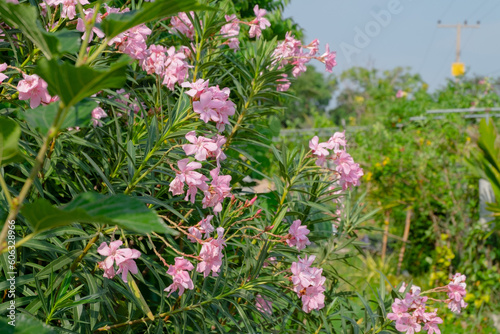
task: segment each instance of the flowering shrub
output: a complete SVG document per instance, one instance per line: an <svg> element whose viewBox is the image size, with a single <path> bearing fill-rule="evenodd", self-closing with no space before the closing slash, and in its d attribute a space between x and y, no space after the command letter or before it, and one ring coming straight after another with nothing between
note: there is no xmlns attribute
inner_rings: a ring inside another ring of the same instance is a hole
<svg viewBox="0 0 500 334"><path fill-rule="evenodd" d="M14 267L22 278L18 283L18 307L24 307L23 324L34 326L40 321L78 333L138 331L246 332L341 331L358 326L345 307L352 309L348 296L340 291L334 265L348 255L361 224L368 219L359 203L353 203L348 191L358 184L363 172L347 151L345 133L335 132L325 144L313 137L309 150L278 148L255 130L275 110L275 102L293 83L287 79L305 72L305 64L314 59L324 63L328 72L335 66L335 53L328 49L320 57L317 39L305 46L288 33L284 41L264 40L261 33L271 25L265 9L254 6L255 17L247 20L230 13L228 2L200 5L193 1L165 0L119 7L115 2L57 1L23 4L0 0L0 15L4 21L2 38L10 50L2 55L2 75L1 164L2 207L9 207L0 238L0 251L20 260L16 264L2 260L5 277ZM250 142L272 152L280 174L268 175L245 148ZM274 189L265 194L249 191L244 178L253 170L272 182ZM386 327L391 322L381 317L364 328ZM16 246L7 243L11 240L10 221L15 221ZM6 289L9 283L4 279L0 284Z"/></svg>

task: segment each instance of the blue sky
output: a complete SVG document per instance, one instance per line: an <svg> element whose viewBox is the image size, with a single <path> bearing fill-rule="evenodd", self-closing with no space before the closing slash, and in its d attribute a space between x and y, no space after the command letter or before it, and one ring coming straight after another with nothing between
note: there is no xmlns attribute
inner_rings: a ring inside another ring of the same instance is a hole
<svg viewBox="0 0 500 334"><path fill-rule="evenodd" d="M461 41L461 60L468 69L468 73L486 76L500 76L500 0L341 0L292 0L285 10L284 16L293 18L305 31L305 43L317 38L321 43L321 53L325 43L329 43L331 49L336 50L338 67L334 68L334 73L339 74L344 70L353 66L373 67L379 69L389 69L398 66L411 67L411 71L420 73L433 90L443 84L446 78L451 76L450 71L451 64L455 59L456 30L449 28L437 28L437 21L441 20L443 24L452 24L463 23L466 19L470 25L481 20L480 29L463 29ZM384 26L376 22L373 14L382 11L392 12L391 17L381 17ZM364 39L356 33L356 28L364 32L368 29L372 36ZM357 34L358 40L354 41Z"/></svg>

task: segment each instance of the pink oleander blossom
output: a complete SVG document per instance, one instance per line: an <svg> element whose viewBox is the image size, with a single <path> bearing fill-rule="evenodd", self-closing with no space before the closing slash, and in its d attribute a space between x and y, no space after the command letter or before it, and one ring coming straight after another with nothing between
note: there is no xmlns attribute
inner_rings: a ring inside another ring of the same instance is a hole
<svg viewBox="0 0 500 334"><path fill-rule="evenodd" d="M189 261L182 257L175 257L175 265L170 265L167 274L172 275L173 283L163 290L169 292L167 297L171 295L174 291L178 290L178 295L181 296L184 292L186 288L190 290L194 289L194 285L190 276L188 272L195 268Z"/></svg>
<svg viewBox="0 0 500 334"><path fill-rule="evenodd" d="M182 84L188 76L188 69L192 67L185 61L186 55L182 52L176 52L174 45L167 50L167 59L165 62L165 67L163 80L163 84L167 86L167 88L173 91L176 83Z"/></svg>
<svg viewBox="0 0 500 334"><path fill-rule="evenodd" d="M272 315L273 311L272 310L272 302L263 298L259 293L256 297L256 305L255 305L257 309L258 310L262 313Z"/></svg>
<svg viewBox="0 0 500 334"><path fill-rule="evenodd" d="M345 151L347 143L345 137L345 130L342 132L335 132L333 136L328 140L328 142L331 148L335 154Z"/></svg>
<svg viewBox="0 0 500 334"><path fill-rule="evenodd" d="M107 113L100 107L96 107L92 112L91 114L92 118L92 123L94 127L99 126L101 127L103 124L101 120L102 118L107 117Z"/></svg>
<svg viewBox="0 0 500 334"><path fill-rule="evenodd" d="M324 63L325 63L326 71L331 73L333 68L333 67L337 65L336 60L336 52L330 52L328 43L327 45L326 43L326 50L324 54L320 56L319 60Z"/></svg>
<svg viewBox="0 0 500 334"><path fill-rule="evenodd" d="M311 244L307 236L310 232L306 226L301 226L301 220L294 220L289 230L289 233L291 237L286 240L287 244L291 247L296 246L299 251L305 248L306 246Z"/></svg>
<svg viewBox="0 0 500 334"><path fill-rule="evenodd" d="M160 45L150 45L148 49L148 55L145 59L141 60L141 68L149 74L156 74L160 76L164 76L165 68L167 62L167 58L166 54L167 50L166 48Z"/></svg>
<svg viewBox="0 0 500 334"><path fill-rule="evenodd" d="M336 169L340 176L339 182L343 190L345 190L350 187L359 185L360 178L364 175L362 168L360 168L359 164L355 163L351 155L342 150L334 161L337 166Z"/></svg>
<svg viewBox="0 0 500 334"><path fill-rule="evenodd" d="M298 256L299 262L293 262L291 266L293 289L301 299L303 304L302 308L304 312L309 313L313 310L318 310L324 307L324 294L325 288L324 284L326 279L322 274L323 269L314 267L310 267L315 260L315 256L310 256L308 259L307 255L302 259Z"/></svg>
<svg viewBox="0 0 500 334"><path fill-rule="evenodd" d="M82 40L85 40L87 34L86 31L85 22L86 21L88 21L92 19L94 15L94 8L84 9L85 19L85 21L83 19L79 17L77 21L76 30L77 30L84 33L82 36ZM91 31L87 41L91 41L94 36L94 32L99 38L103 38L105 35L103 31L94 26ZM98 13L95 22L99 24L102 20L102 14Z"/></svg>
<svg viewBox="0 0 500 334"><path fill-rule="evenodd" d="M289 80L286 78L288 77L287 74L281 74L282 78L277 80L277 91L279 91L283 92L288 90L291 84Z"/></svg>
<svg viewBox="0 0 500 334"><path fill-rule="evenodd" d="M0 83L4 81L4 80L8 78L8 76L2 73L1 72L5 71L7 68L7 63L2 63L4 64L0 64Z"/></svg>
<svg viewBox="0 0 500 334"><path fill-rule="evenodd" d="M185 138L192 144L186 144L182 146L183 150L185 151L186 155L194 155L196 160L201 161L206 161L209 152L215 152L218 148L217 144L210 139L202 136L196 137L196 131L191 131L186 134Z"/></svg>
<svg viewBox="0 0 500 334"><path fill-rule="evenodd" d="M223 255L222 251L225 245L225 241L223 238L224 232L224 228L218 226L217 231L217 239L213 239L203 244L199 255L202 261L198 263L196 271L204 274L204 277L207 277L211 272L213 277L217 277L221 267Z"/></svg>
<svg viewBox="0 0 500 334"><path fill-rule="evenodd" d="M222 203L225 197L231 197L231 185L230 187L231 175L219 175L220 167L217 167L210 172L211 177L212 175L212 180L209 187L204 192L205 197L202 199L203 208L212 207L215 214L222 211Z"/></svg>
<svg viewBox="0 0 500 334"><path fill-rule="evenodd" d="M184 194L184 185L187 184L188 186L188 191L185 200L188 200L190 197L191 202L194 203L197 190L204 191L208 190L207 183L205 182L209 180L204 175L194 170L201 168L203 166L198 162L189 162L189 158L178 161L178 165L179 171L176 171L176 176L174 180L170 183L169 191L171 191L173 195L179 195Z"/></svg>
<svg viewBox="0 0 500 334"><path fill-rule="evenodd" d="M309 146L312 151L313 155L315 155L318 157L316 161L316 165L321 166L323 166L326 160L326 157L330 154L329 149L332 149L333 145L329 142L319 143L319 139L316 135L309 141Z"/></svg>
<svg viewBox="0 0 500 334"><path fill-rule="evenodd" d="M225 125L230 125L229 116L234 115L236 106L233 102L229 100L230 91L229 88L220 89L216 86L214 87L210 87L200 95L200 100L193 102L193 111L200 115L200 119L207 123L211 121L215 122L217 129L221 132L225 130Z"/></svg>
<svg viewBox="0 0 500 334"><path fill-rule="evenodd" d="M110 279L112 279L115 275L114 263L119 268L116 274L122 274L122 280L127 284L127 275L129 271L133 274L138 274L138 269L134 259L139 258L141 254L138 250L127 248L118 249L122 245L122 241L118 240L116 241L110 242L109 247L105 241L99 246L97 251L101 256L106 256L105 260L99 263L99 267L104 270L103 277Z"/></svg>
<svg viewBox="0 0 500 334"><path fill-rule="evenodd" d="M47 104L51 102L51 97L48 92L47 87L48 87L47 83L36 74L30 75L23 73L23 80L19 81L17 88L19 92L19 100L26 100L30 99L30 107L33 109L37 107L42 103L46 103Z"/></svg>
<svg viewBox="0 0 500 334"><path fill-rule="evenodd" d="M249 33L250 38L254 38L254 37L258 38L260 37L262 33L261 31L271 26L270 22L263 16L267 14L267 11L264 9L259 9L259 5L255 5L254 10L254 12L256 16L257 17L248 24L250 24L250 28Z"/></svg>
<svg viewBox="0 0 500 334"><path fill-rule="evenodd" d="M58 0L54 2L57 5L62 3L61 18L67 18L71 20L75 18L76 14L76 11L77 1L83 6L89 4L89 0Z"/></svg>
<svg viewBox="0 0 500 334"><path fill-rule="evenodd" d="M466 295L466 286L465 279L466 281L466 276L459 273L456 273L453 277L451 282L447 286L447 294L449 299L446 300L448 307L452 312L457 314L461 313L461 309L467 307L468 303L465 303L464 298Z"/></svg>
<svg viewBox="0 0 500 334"><path fill-rule="evenodd" d="M188 38L192 40L193 40L195 31L194 26L191 20L194 19L194 12L190 12L188 17L187 13L181 12L176 16L172 17L171 20L170 25L171 23L172 30L184 35Z"/></svg>
<svg viewBox="0 0 500 334"><path fill-rule="evenodd" d="M206 91L208 89L209 81L209 80L198 79L198 80L192 83L188 82L184 82L180 85L185 88L190 88L189 90L185 92L186 94L190 96L195 100L199 100L202 93Z"/></svg>

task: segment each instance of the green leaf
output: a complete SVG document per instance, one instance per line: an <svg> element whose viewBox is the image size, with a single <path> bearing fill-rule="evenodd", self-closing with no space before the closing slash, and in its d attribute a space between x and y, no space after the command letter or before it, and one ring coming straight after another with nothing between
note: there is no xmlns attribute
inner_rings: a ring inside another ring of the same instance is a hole
<svg viewBox="0 0 500 334"><path fill-rule="evenodd" d="M105 34L108 39L112 38L125 31L138 25L177 14L179 12L185 12L203 9L212 9L209 7L199 5L196 0L185 0L181 1L175 0L164 0L148 3L144 3L140 9L124 13L117 13L108 15L100 24L100 28Z"/></svg>
<svg viewBox="0 0 500 334"><path fill-rule="evenodd" d="M21 113L21 115L28 123L32 128L36 128L42 133L47 133L51 127L56 117L58 111L59 105L58 103L54 103L44 106L40 106L34 109L29 109ZM70 127L85 127L90 126L92 110L97 107L97 103L90 99L85 99L74 105L76 106L70 108L60 127L62 129L66 129Z"/></svg>
<svg viewBox="0 0 500 334"><path fill-rule="evenodd" d="M21 211L21 213L32 227L34 233L38 233L55 227L67 225L78 222L83 223L97 223L113 225L117 225L123 228L144 234L153 232L177 234L174 230L170 229L156 214L153 210L148 209L142 202L135 198L123 194L117 195L107 196L95 193L88 192L79 195L67 205L58 208L53 206L46 199L38 199L35 203L26 204Z"/></svg>
<svg viewBox="0 0 500 334"><path fill-rule="evenodd" d="M101 70L95 69L85 65L78 67L67 62L62 62L54 60L41 59L34 71L48 83L48 89L51 95L57 95L66 106L72 106L86 97L88 97L106 88L119 88L123 87L126 81L126 73L125 68L130 62L129 56L122 56L109 68Z"/></svg>
<svg viewBox="0 0 500 334"><path fill-rule="evenodd" d="M45 324L39 320L33 317L23 313L17 313L15 316L15 327L9 324L10 318L6 316L2 316L0 319L0 333L5 334L31 334L35 333L40 334L55 334L58 332L53 328Z"/></svg>
<svg viewBox="0 0 500 334"><path fill-rule="evenodd" d="M19 160L20 154L18 148L19 144L18 144L21 132L20 126L14 121L10 119L4 117L0 117L0 166Z"/></svg>
<svg viewBox="0 0 500 334"><path fill-rule="evenodd" d="M79 32L71 31L64 29L55 33L49 33L43 27L39 20L39 15L36 7L24 4L16 4L8 3L4 0L0 0L0 16L4 22L21 30L25 36L31 40L44 54L49 60L58 55L66 53L74 53L78 51L81 41Z"/></svg>

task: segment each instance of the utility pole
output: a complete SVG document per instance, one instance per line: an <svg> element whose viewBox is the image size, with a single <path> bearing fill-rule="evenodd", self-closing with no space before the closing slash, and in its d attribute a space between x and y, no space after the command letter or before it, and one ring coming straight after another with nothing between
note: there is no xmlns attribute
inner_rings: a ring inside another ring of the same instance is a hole
<svg viewBox="0 0 500 334"><path fill-rule="evenodd" d="M456 55L455 62L452 66L452 74L455 76L464 74L465 70L464 64L460 62L461 49L461 30L464 28L480 28L480 24L479 20L476 25L469 25L466 20L463 24L441 24L441 21L438 21L438 28L456 28Z"/></svg>

